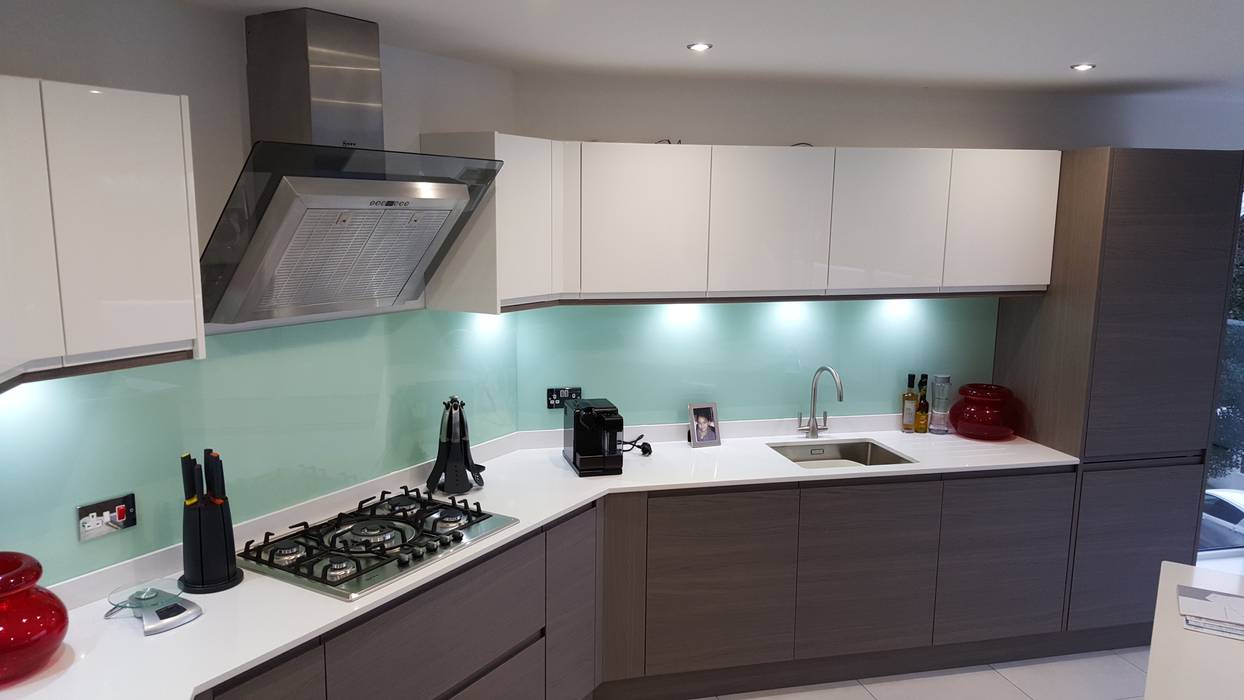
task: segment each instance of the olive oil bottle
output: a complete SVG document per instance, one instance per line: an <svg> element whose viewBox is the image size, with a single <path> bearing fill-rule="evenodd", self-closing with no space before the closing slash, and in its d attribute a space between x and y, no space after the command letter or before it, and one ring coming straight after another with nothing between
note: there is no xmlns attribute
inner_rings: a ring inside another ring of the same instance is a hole
<svg viewBox="0 0 1244 700"><path fill-rule="evenodd" d="M927 394L928 374L921 374L918 386L918 401L915 416L914 432L919 433L927 433L929 425L929 404L927 398Z"/></svg>
<svg viewBox="0 0 1244 700"><path fill-rule="evenodd" d="M902 414L901 423L903 432L908 433L913 433L915 429L916 414L919 398L915 391L915 375L910 372L907 376L907 389L901 396Z"/></svg>

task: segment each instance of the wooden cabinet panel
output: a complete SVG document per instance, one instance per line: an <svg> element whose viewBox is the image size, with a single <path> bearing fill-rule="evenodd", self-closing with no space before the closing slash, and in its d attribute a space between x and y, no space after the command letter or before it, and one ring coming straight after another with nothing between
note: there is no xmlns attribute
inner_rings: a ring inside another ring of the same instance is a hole
<svg viewBox="0 0 1244 700"><path fill-rule="evenodd" d="M1041 287L1049 284L1059 179L1060 151L954 149L952 161L944 270L942 286L947 289Z"/></svg>
<svg viewBox="0 0 1244 700"><path fill-rule="evenodd" d="M709 208L710 146L609 143L582 143L582 221L581 266L582 291L585 296L703 296L707 288Z"/></svg>
<svg viewBox="0 0 1244 700"><path fill-rule="evenodd" d="M598 502L598 518L597 603L599 611L597 635L598 655L597 679L600 683L643 676L645 661L645 621L646 615L648 494L643 492L609 494Z"/></svg>
<svg viewBox="0 0 1244 700"><path fill-rule="evenodd" d="M936 645L1059 631L1062 625L1075 480L1074 473L953 479L944 482L941 534L933 638Z"/></svg>
<svg viewBox="0 0 1244 700"><path fill-rule="evenodd" d="M0 228L0 382L23 371L61 366L65 349L44 135L39 80L0 76L0 207L5 221Z"/></svg>
<svg viewBox="0 0 1244 700"><path fill-rule="evenodd" d="M795 653L797 659L932 645L934 605L943 483L931 482L836 486L802 489L800 498Z"/></svg>
<svg viewBox="0 0 1244 700"><path fill-rule="evenodd" d="M181 97L43 81L42 94L67 352L71 356L143 346L183 342L187 348L196 337L201 313L195 300L197 245L194 234L186 155L188 134L184 133Z"/></svg>
<svg viewBox="0 0 1244 700"><path fill-rule="evenodd" d="M326 696L324 647L317 645L237 685L222 691L218 690L211 695L215 700L324 700Z"/></svg>
<svg viewBox="0 0 1244 700"><path fill-rule="evenodd" d="M839 148L835 169L829 284L830 293L874 292L888 290L936 292L942 283L942 269L946 241L947 199L951 178L951 149L872 148Z"/></svg>
<svg viewBox="0 0 1244 700"><path fill-rule="evenodd" d="M432 699L444 694L539 632L545 623L545 536L538 535L366 622L333 637L325 642L328 698L332 700L367 700L393 694L392 675L376 669L415 669L420 682L407 688L403 697L411 700ZM419 636L436 630L436 644L416 643Z"/></svg>
<svg viewBox="0 0 1244 700"><path fill-rule="evenodd" d="M1070 601L1069 630L1151 622L1162 560L1193 564L1200 513L1203 464L1163 467L1142 467L1085 472L1082 478Z"/></svg>
<svg viewBox="0 0 1244 700"><path fill-rule="evenodd" d="M646 675L652 675L793 659L795 612L796 542L800 493L795 489L649 497L646 627Z"/></svg>
<svg viewBox="0 0 1244 700"><path fill-rule="evenodd" d="M1196 451L1207 449L1213 413L1213 398L1240 201L1241 152L1230 151L1117 150L1113 154L1110 194L1107 208L1084 456L1096 457ZM1149 413L1136 410L1152 402L1156 408Z"/></svg>
<svg viewBox="0 0 1244 700"><path fill-rule="evenodd" d="M546 639L539 639L460 692L453 696L453 700L494 700L500 698L508 700L545 700L545 688ZM575 700L582 700L584 696L580 696Z"/></svg>
<svg viewBox="0 0 1244 700"><path fill-rule="evenodd" d="M547 593L546 612L547 670L545 676L548 700L581 700L595 688L596 595L596 543L597 511L592 509L578 515L546 532Z"/></svg>
<svg viewBox="0 0 1244 700"><path fill-rule="evenodd" d="M834 181L834 148L733 146L712 146L710 223L708 249L708 292L723 294L822 294L826 288L830 249L830 197Z"/></svg>

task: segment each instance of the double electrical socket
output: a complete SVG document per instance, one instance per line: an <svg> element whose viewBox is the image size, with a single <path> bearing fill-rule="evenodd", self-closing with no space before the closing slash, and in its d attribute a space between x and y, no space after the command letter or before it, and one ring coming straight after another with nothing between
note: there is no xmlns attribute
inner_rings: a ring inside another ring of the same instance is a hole
<svg viewBox="0 0 1244 700"><path fill-rule="evenodd" d="M87 541L125 529L136 525L137 517L134 494L130 493L123 496L77 507L79 541Z"/></svg>
<svg viewBox="0 0 1244 700"><path fill-rule="evenodd" d="M547 403L546 407L549 409L558 409L562 408L566 400L582 398L582 391L581 387L565 387L561 388L547 388Z"/></svg>

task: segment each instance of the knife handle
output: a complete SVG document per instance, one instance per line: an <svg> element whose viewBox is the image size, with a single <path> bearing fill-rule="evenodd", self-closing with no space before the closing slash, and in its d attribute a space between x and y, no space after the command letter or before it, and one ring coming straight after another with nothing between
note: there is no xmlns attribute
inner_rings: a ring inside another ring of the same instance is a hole
<svg viewBox="0 0 1244 700"><path fill-rule="evenodd" d="M206 488L208 497L218 504L223 503L226 496L226 492L223 474L223 463L219 454L209 449L205 451L204 463Z"/></svg>
<svg viewBox="0 0 1244 700"><path fill-rule="evenodd" d="M181 456L181 469L183 485L184 501L187 506L194 505L197 491L195 481L194 461L188 452Z"/></svg>
<svg viewBox="0 0 1244 700"><path fill-rule="evenodd" d="M204 488L204 470L202 466L196 462L193 462L193 481L195 489L194 498L196 502L201 503L205 497Z"/></svg>

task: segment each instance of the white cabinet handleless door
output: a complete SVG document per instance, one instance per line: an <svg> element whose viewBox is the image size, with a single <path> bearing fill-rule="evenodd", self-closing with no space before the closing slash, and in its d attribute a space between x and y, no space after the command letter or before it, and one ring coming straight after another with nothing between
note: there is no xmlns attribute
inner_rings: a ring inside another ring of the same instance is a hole
<svg viewBox="0 0 1244 700"><path fill-rule="evenodd" d="M943 291L986 289L1042 289L1049 285L1061 156L1060 151L1010 150L956 150L953 155L947 231Z"/></svg>
<svg viewBox="0 0 1244 700"><path fill-rule="evenodd" d="M581 287L584 298L696 297L705 295L707 287L710 164L712 147L705 145L667 145L588 142L582 144L582 196Z"/></svg>
<svg viewBox="0 0 1244 700"><path fill-rule="evenodd" d="M553 215L552 290L556 298L578 298L580 291L581 202L580 198L581 180L581 142L553 142Z"/></svg>
<svg viewBox="0 0 1244 700"><path fill-rule="evenodd" d="M42 92L53 209L61 283L67 364L169 349L190 348L198 335L199 312L195 301L196 247L188 170L183 97L43 81ZM144 347L142 351L126 353L126 348Z"/></svg>
<svg viewBox="0 0 1244 700"><path fill-rule="evenodd" d="M831 294L894 292L936 292L941 284L946 231L947 201L951 177L951 151L946 149L874 148L840 148L837 153L833 199L832 230L829 259L829 290Z"/></svg>
<svg viewBox="0 0 1244 700"><path fill-rule="evenodd" d="M501 304L547 299L552 290L552 142L544 139L496 134L496 158L504 162L495 184L497 228L498 292Z"/></svg>
<svg viewBox="0 0 1244 700"><path fill-rule="evenodd" d="M712 146L709 240L708 287L710 295L750 295L821 294L825 291L830 247L830 195L834 183L835 153L833 148L799 147Z"/></svg>
<svg viewBox="0 0 1244 700"><path fill-rule="evenodd" d="M25 370L37 370L61 366L65 349L44 137L39 81L34 79L0 76L0 209L4 219L0 227L0 383Z"/></svg>

